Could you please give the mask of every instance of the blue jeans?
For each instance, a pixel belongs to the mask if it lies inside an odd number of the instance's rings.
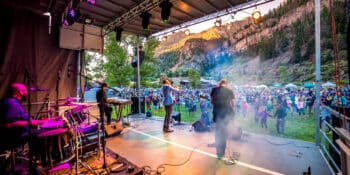
[[[304,108],[302,108],[298,109],[299,116],[300,115],[305,115],[305,113]]]
[[[206,111],[202,113],[201,117],[201,121],[207,125],[208,126],[210,126],[211,122],[210,124],[209,113],[209,112]]]

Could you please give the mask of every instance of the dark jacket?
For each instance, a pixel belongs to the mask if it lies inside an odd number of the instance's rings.
[[[277,119],[281,119],[286,117],[287,115],[286,107],[284,105],[280,105],[277,109],[275,113],[274,117],[277,117]]]

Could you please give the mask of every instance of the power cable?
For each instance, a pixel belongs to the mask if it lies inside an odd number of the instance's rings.
[[[193,148],[186,160],[185,160],[182,162],[176,164],[168,163],[161,164],[155,169],[157,170],[153,170],[150,166],[147,165],[142,167],[142,170],[143,168],[145,174],[148,175],[160,175],[165,172],[165,167],[168,166],[181,166],[187,163],[191,158],[195,150],[196,150],[205,143],[202,143]]]

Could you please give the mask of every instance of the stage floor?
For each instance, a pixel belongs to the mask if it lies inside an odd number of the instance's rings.
[[[130,117],[130,121],[131,127],[124,128],[123,132],[119,135],[107,139],[107,147],[112,151],[124,157],[139,167],[148,166],[153,170],[163,164],[177,164],[186,163],[176,166],[164,166],[166,169],[157,169],[160,171],[165,171],[161,174],[174,175],[250,175],[281,174],[295,175],[304,173],[310,165],[312,174],[330,175],[332,173],[314,143],[250,133],[244,131],[241,139],[237,141],[229,139],[226,151],[226,157],[233,155],[237,159],[234,164],[227,162],[221,161],[216,158],[216,152],[215,147],[208,145],[214,143],[214,132],[210,132],[198,133],[190,130],[190,125],[183,125],[173,126],[174,132],[170,133],[162,133],[162,127],[163,121],[154,118],[148,119],[142,118]]]

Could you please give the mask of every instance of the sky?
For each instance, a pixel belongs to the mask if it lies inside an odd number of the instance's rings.
[[[234,21],[243,19],[249,16],[254,12],[255,8],[255,7],[241,11],[237,12],[234,16],[234,18],[233,19],[231,14],[221,17],[222,23],[223,24],[229,23]],[[214,23],[216,19],[212,19],[192,26],[186,27],[186,30],[188,28],[191,32],[192,33],[198,33],[208,29],[214,26]],[[282,2],[287,1],[285,0],[273,0],[273,1],[256,7],[259,11],[260,9],[261,14],[264,15],[266,14],[271,10],[278,7]],[[159,38],[160,38],[164,35],[160,35]],[[185,28],[183,28],[179,30],[184,30]],[[177,32],[178,30],[174,31]]]

